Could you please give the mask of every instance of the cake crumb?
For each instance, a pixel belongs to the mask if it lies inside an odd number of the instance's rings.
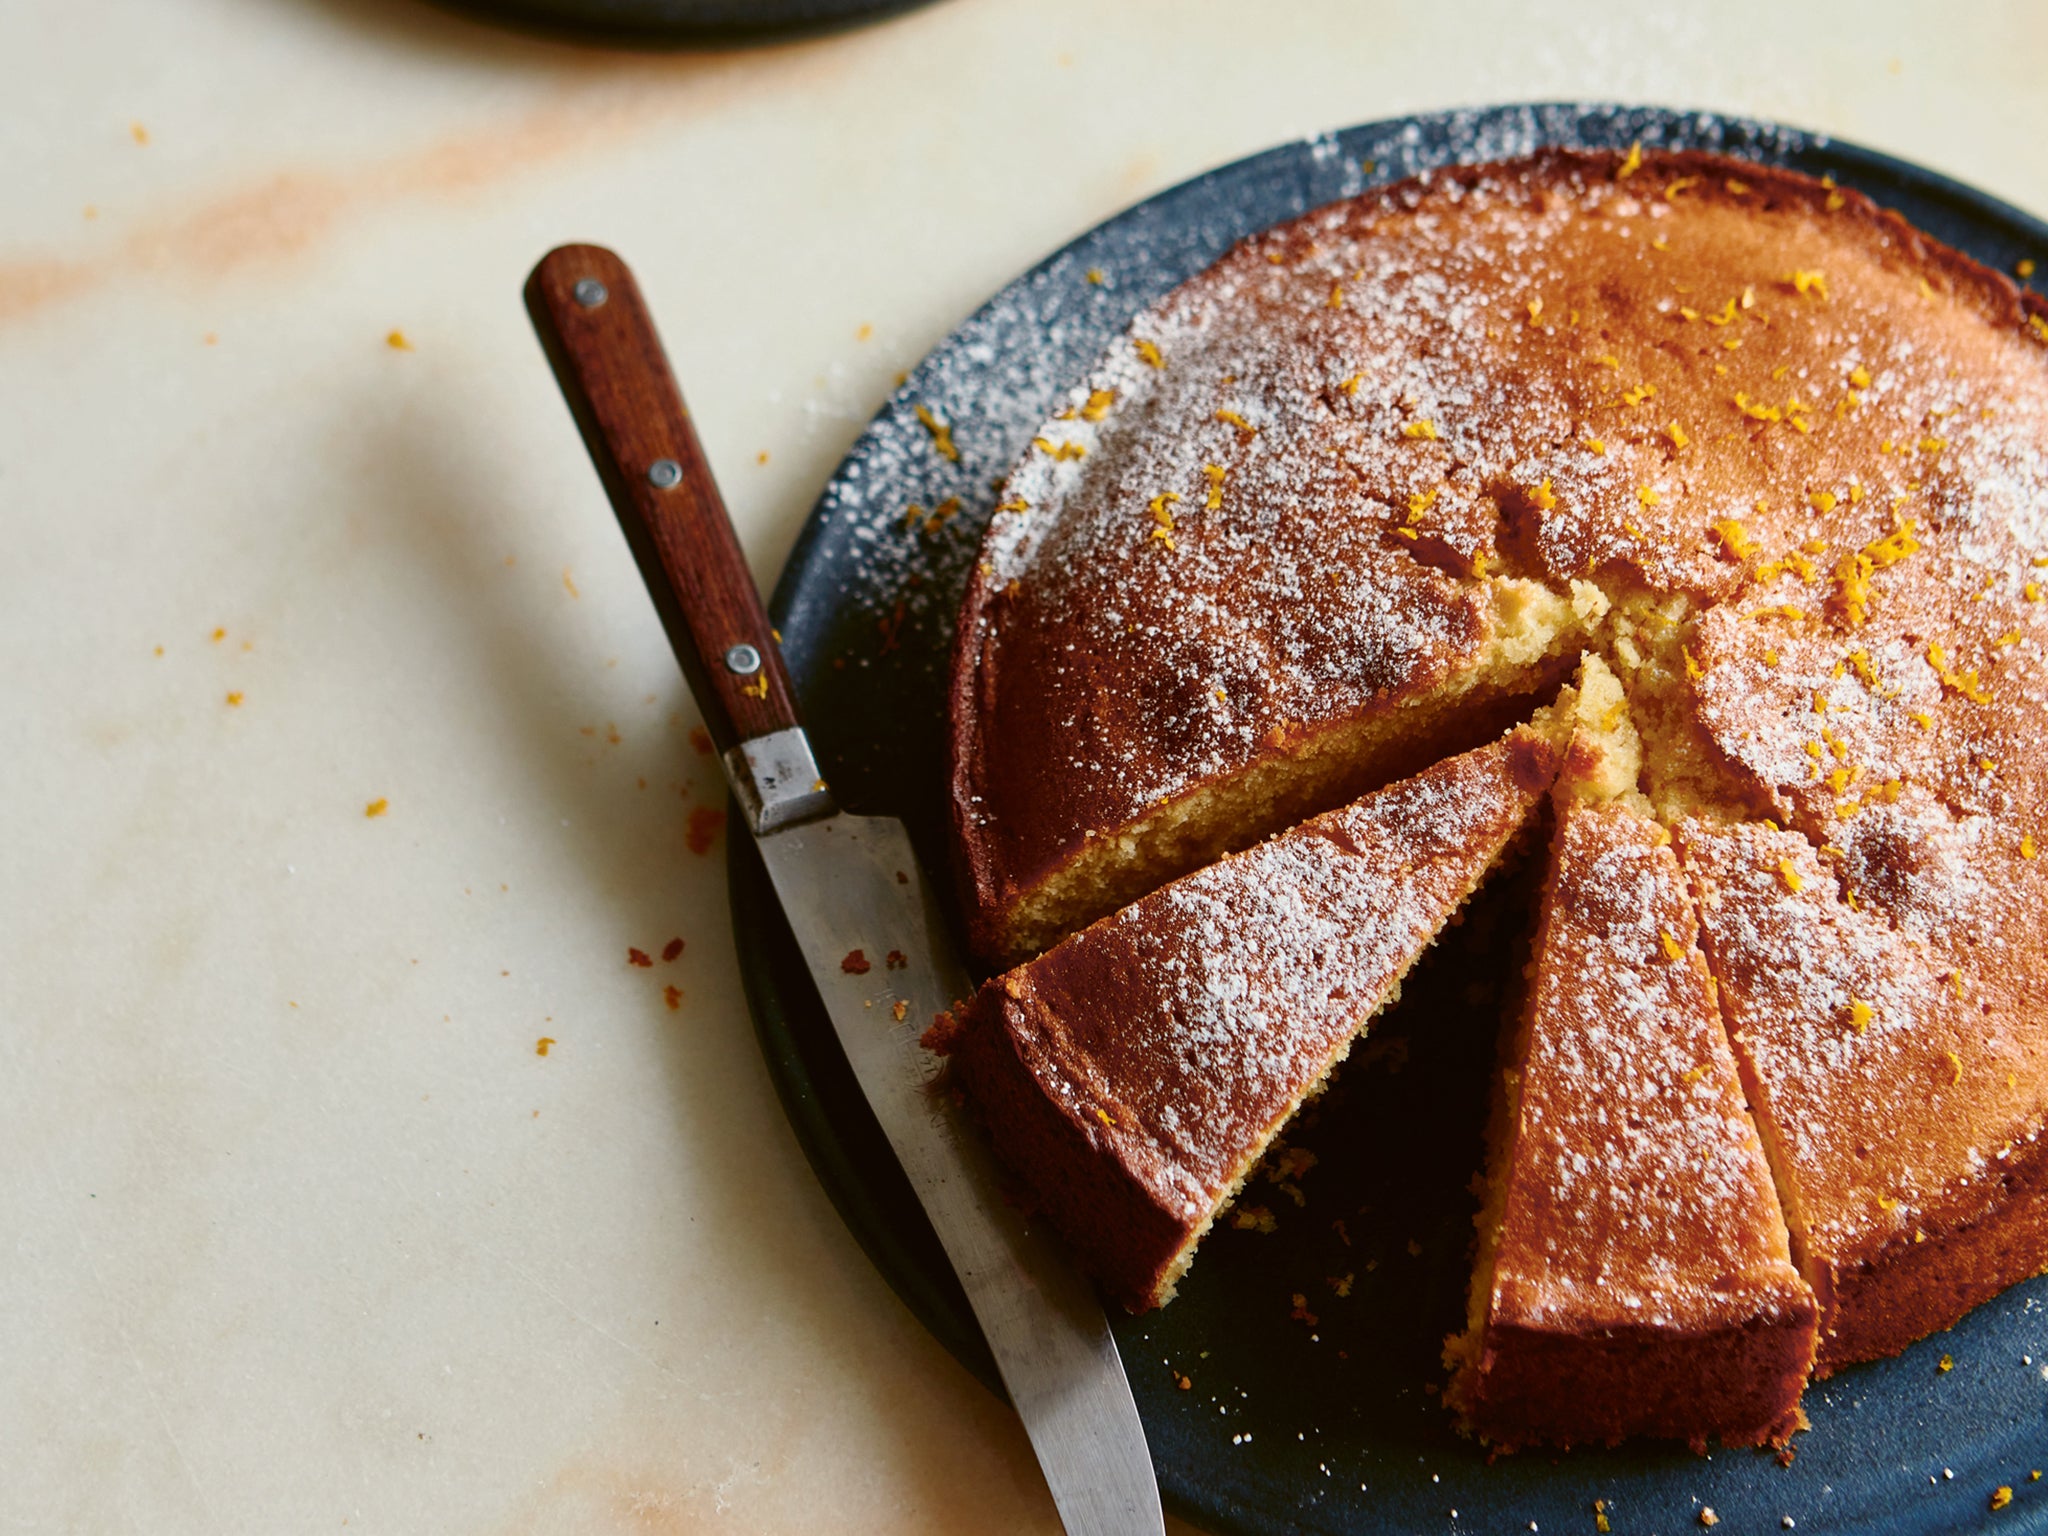
[[[692,809],[689,816],[686,833],[686,845],[693,854],[703,855],[709,852],[725,822],[725,811],[720,808],[699,806]]]

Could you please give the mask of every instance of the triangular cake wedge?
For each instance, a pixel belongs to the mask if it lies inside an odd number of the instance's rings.
[[[1370,1020],[1395,998],[1404,976],[1500,860],[1550,788],[1562,755],[1560,740],[1544,726],[1520,726],[1493,744],[1458,756],[1165,886],[986,985],[956,1020],[942,1021],[933,1043],[951,1055],[951,1073],[1032,1204],[1056,1223],[1086,1266],[1133,1312],[1168,1301],[1199,1240],[1303,1100],[1318,1089]]]
[[[1798,1403],[1816,1348],[1816,1301],[1794,1265],[1764,1151],[1749,1114],[1697,937],[1694,903],[1667,832],[1635,802],[1636,745],[1615,680],[1592,660],[1581,691],[1585,720],[1557,786],[1557,821],[1523,1010],[1504,1047],[1467,1332],[1448,1341],[1449,1402],[1467,1429],[1499,1448],[1615,1442],[1634,1435],[1743,1445],[1781,1440],[1801,1424]]]
[[[1676,830],[1694,884],[1724,1011],[1772,1162],[1799,1258],[1823,1309],[1817,1374],[1898,1351],[2048,1264],[2048,1039],[2028,979],[2038,965],[2044,894],[2038,881],[1993,878],[1984,867],[2016,837],[1992,817],[1959,815],[1915,785],[1837,825],[1825,850],[1791,829],[1685,821]]]

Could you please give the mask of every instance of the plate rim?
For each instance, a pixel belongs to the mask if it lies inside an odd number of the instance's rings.
[[[1517,114],[1568,118],[1577,126],[1601,123],[1655,124],[1665,132],[1708,121],[1743,135],[1722,153],[1776,163],[1823,154],[1844,182],[1885,206],[1885,189],[1907,189],[1915,199],[1953,205],[1975,221],[2001,226],[2048,254],[2048,221],[1948,174],[1850,140],[1761,118],[1700,109],[1598,101],[1529,101],[1401,114],[1302,136],[1212,166],[1135,200],[1068,239],[1005,283],[936,342],[886,398],[826,479],[778,574],[768,605],[772,622],[785,623],[829,532],[836,488],[859,475],[879,450],[878,431],[903,417],[925,393],[936,369],[1015,295],[1045,278],[1104,233],[1154,207],[1313,152],[1321,144],[1415,132],[1443,132],[1462,120],[1505,120]],[[779,1100],[809,1164],[841,1219],[900,1300],[965,1368],[1000,1398],[1005,1395],[991,1355],[920,1208],[910,1205],[910,1238],[881,1216],[887,1204],[860,1169],[863,1156],[847,1143],[863,1139],[824,1108],[808,1061],[790,1036],[788,994],[809,992],[808,975],[798,963],[794,974],[776,960],[799,954],[750,839],[736,835],[728,839],[728,876],[735,948],[751,1020]],[[1249,1508],[1224,1494],[1201,1495],[1199,1482],[1161,1466],[1160,1485],[1168,1510],[1202,1529],[1259,1536],[1300,1529],[1286,1514]],[[2001,1522],[2001,1531],[2048,1531],[2048,1502],[2018,1519]],[[1430,161],[1430,168],[1485,161],[1451,155]],[[1409,178],[1405,173],[1368,182],[1365,191]],[[1793,147],[1771,156],[1772,143]],[[1597,147],[1626,148],[1626,139]],[[943,1275],[929,1271],[935,1255]]]

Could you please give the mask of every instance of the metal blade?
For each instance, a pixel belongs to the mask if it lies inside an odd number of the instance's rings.
[[[964,1286],[1044,1473],[1068,1536],[1164,1536],[1163,1515],[1144,1433],[1116,1347],[1097,1299],[1049,1232],[1028,1226],[1002,1198],[988,1153],[931,1082],[936,1064],[918,1041],[935,1014],[972,991],[901,821],[841,814],[761,836],[757,844],[852,1068]]]

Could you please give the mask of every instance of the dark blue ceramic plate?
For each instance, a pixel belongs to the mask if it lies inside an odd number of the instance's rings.
[[[2048,1532],[2048,1484],[2028,1478],[2048,1457],[2048,1281],[2022,1285],[1896,1360],[1851,1370],[1806,1394],[1812,1424],[1789,1467],[1764,1452],[1719,1450],[1706,1459],[1656,1447],[1488,1459],[1454,1432],[1439,1402],[1441,1338],[1461,1326],[1484,1105],[1493,1057],[1503,951],[1527,910],[1512,884],[1484,896],[1469,922],[1439,949],[1297,1136],[1321,1161],[1303,1183],[1304,1207],[1268,1183],[1244,1197],[1273,1211],[1277,1231],[1221,1230],[1209,1239],[1174,1305],[1149,1317],[1114,1322],[1169,1507],[1216,1532],[1593,1531],[1599,1499],[1617,1536],[1694,1530],[1705,1505],[1732,1531]],[[933,870],[943,869],[943,680],[959,592],[1001,476],[1055,401],[1136,311],[1255,231],[1361,189],[1445,164],[1519,154],[1541,145],[1702,147],[1836,177],[1998,270],[2048,251],[2048,227],[1982,193],[1873,152],[1767,124],[1661,110],[1561,105],[1502,108],[1374,124],[1286,146],[1197,177],[1110,220],[1013,283],[927,357],[852,449],[802,532],[771,608],[826,772],[851,806],[907,817]],[[903,1299],[960,1360],[993,1385],[986,1349],[940,1250],[849,1074],[747,839],[732,840],[731,884],[741,962],[765,1057],[808,1157],[851,1229]],[[958,462],[939,456],[917,407],[950,425]],[[2014,1487],[2010,1508],[1988,1508],[1999,1485]]]

